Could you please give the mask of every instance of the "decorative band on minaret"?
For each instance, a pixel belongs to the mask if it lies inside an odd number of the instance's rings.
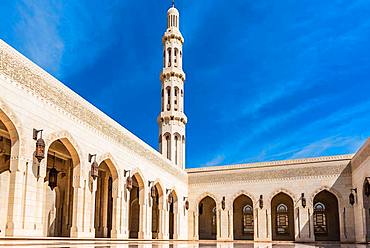
[[[179,28],[179,12],[173,4],[167,13],[167,29],[162,38],[163,48],[163,68],[160,75],[161,85],[161,111],[158,117],[159,133],[159,151],[176,165],[181,168],[185,168],[185,142],[186,138],[185,133],[185,127],[188,119],[184,113],[184,88],[185,74],[182,68],[182,57],[183,55],[182,48],[184,40]]]

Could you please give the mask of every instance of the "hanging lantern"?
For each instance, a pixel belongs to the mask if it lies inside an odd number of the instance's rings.
[[[50,169],[49,174],[48,184],[52,191],[57,185],[57,176],[58,172],[54,167]]]
[[[173,198],[172,193],[173,192],[169,193],[168,198],[168,203],[171,204],[173,203]]]
[[[0,153],[1,155],[4,151],[5,153],[5,143],[4,145],[5,141],[4,137],[0,136]]]
[[[188,210],[189,210],[189,202],[187,199],[185,202],[185,209]]]
[[[156,190],[155,186],[152,186],[151,189],[151,197],[154,199],[155,198],[157,194],[156,195]]]
[[[132,179],[129,175],[126,180],[126,189],[129,191],[131,191],[133,187],[133,184]]]
[[[37,139],[36,143],[35,157],[36,157],[39,163],[45,158],[45,142],[42,137],[42,130],[35,130],[34,128],[34,136],[33,134],[35,141]],[[40,137],[38,140],[37,137],[37,135],[40,131]]]
[[[367,180],[364,186],[364,193],[368,198],[370,195],[370,184],[368,180],[369,180],[367,177]]]
[[[225,202],[225,197],[223,197],[222,200],[221,204],[222,210],[225,210],[226,200]]]
[[[305,208],[306,206],[306,199],[304,195],[304,193],[302,193],[301,198],[302,207]]]
[[[97,162],[95,160],[91,165],[91,176],[93,179],[94,180],[98,177],[99,173],[99,167]]]
[[[355,202],[355,197],[353,193],[351,192],[349,196],[349,203],[353,206]]]
[[[259,204],[260,209],[264,208],[263,207],[263,195],[260,195]]]

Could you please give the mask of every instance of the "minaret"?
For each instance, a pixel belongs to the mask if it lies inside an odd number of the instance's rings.
[[[158,117],[159,133],[159,150],[166,158],[170,159],[173,163],[181,168],[185,168],[185,126],[187,122],[187,118],[184,113],[184,88],[185,74],[182,69],[182,48],[184,41],[183,37],[179,29],[179,13],[173,3],[171,8],[167,11],[167,29],[162,38],[163,48],[163,68],[160,75],[161,85],[161,112]]]

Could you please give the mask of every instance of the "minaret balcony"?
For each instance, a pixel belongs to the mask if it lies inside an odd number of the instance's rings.
[[[157,119],[157,122],[160,124],[167,120],[168,121],[169,121],[173,120],[183,122],[181,123],[185,124],[187,123],[187,119],[186,115],[182,112],[176,111],[164,111],[160,113]]]
[[[162,80],[166,78],[174,77],[178,77],[179,78],[183,81],[185,81],[186,77],[186,75],[182,69],[175,67],[170,67],[166,68],[163,68],[163,69],[160,76],[160,80]]]

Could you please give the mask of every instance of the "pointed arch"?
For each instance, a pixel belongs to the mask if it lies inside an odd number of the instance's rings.
[[[331,187],[325,185],[318,188],[312,193],[310,198],[309,199],[309,203],[313,204],[315,196],[319,193],[325,190],[331,193],[337,198],[338,202],[340,205],[343,200],[343,198],[340,192]]]
[[[64,131],[55,132],[50,134],[45,137],[45,151],[48,151],[50,147],[55,141],[60,140],[67,149],[72,157],[73,165],[75,167],[80,165],[80,158],[83,157],[83,154],[80,148],[80,147],[74,138],[69,132],[64,130]]]
[[[280,193],[284,193],[290,197],[293,200],[294,206],[295,204],[296,203],[298,199],[295,195],[295,194],[288,190],[284,188],[281,188],[271,193],[268,198],[268,202],[271,202],[274,197]]]
[[[272,197],[271,202],[271,221],[272,241],[294,241],[295,237],[294,209],[295,205],[292,196],[282,190],[278,190],[280,191]]]
[[[252,201],[254,205],[258,200],[255,197],[255,196],[244,190],[241,190],[237,192],[238,193],[233,194],[229,201],[227,201],[227,207],[227,208],[231,209],[235,200],[239,197],[243,195],[249,197]],[[227,198],[225,199],[227,200]]]
[[[112,174],[113,179],[120,179],[122,174],[120,168],[119,170],[118,164],[113,157],[111,153],[108,152],[101,155],[97,158],[97,162],[99,166],[102,162],[105,162],[107,165]]]

